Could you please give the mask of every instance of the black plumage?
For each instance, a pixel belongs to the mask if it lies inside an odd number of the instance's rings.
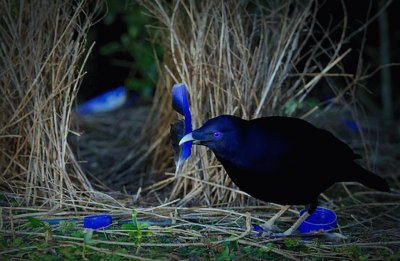
[[[254,197],[261,200],[286,205],[309,205],[308,211],[310,215],[317,206],[319,194],[337,182],[358,182],[370,188],[382,191],[390,191],[389,187],[384,179],[358,165],[355,161],[362,157],[354,152],[350,147],[335,137],[332,133],[314,126],[306,121],[300,119],[287,117],[267,117],[250,120],[244,120],[234,116],[226,115],[221,115],[206,122],[203,126],[182,138],[180,144],[192,140],[194,144],[204,145],[213,151],[234,183],[242,190]]]
[[[178,164],[179,160],[180,153],[179,142],[183,137],[184,135],[184,131],[185,127],[184,124],[185,124],[183,120],[180,120],[170,125],[170,142],[173,149],[174,154],[174,158],[175,164]]]

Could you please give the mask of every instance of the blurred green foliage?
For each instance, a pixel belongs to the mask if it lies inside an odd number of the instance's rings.
[[[117,19],[121,19],[126,25],[127,31],[121,35],[119,41],[112,41],[100,47],[100,55],[111,56],[113,65],[117,66],[130,67],[130,72],[128,77],[125,81],[125,86],[132,90],[140,92],[142,98],[151,98],[155,84],[157,80],[157,67],[155,55],[161,59],[162,55],[162,47],[151,43],[149,35],[145,26],[151,24],[151,17],[144,14],[144,10],[136,1],[128,0],[124,1],[118,0],[107,0],[107,12],[103,22],[107,25],[112,25]],[[122,55],[128,59],[125,60],[114,58],[117,53]]]

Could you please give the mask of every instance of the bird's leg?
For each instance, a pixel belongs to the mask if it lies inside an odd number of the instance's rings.
[[[284,205],[286,206],[282,206],[280,210],[273,216],[267,221],[262,225],[263,229],[268,230],[277,230],[277,228],[274,224],[278,218],[279,219],[290,207],[290,205]]]
[[[293,232],[297,230],[297,229],[303,222],[306,219],[310,216],[310,214],[307,210],[306,213],[305,211],[292,226],[283,233],[284,236],[288,236],[292,234]]]
[[[311,203],[307,209],[292,226],[283,233],[284,236],[288,236],[292,234],[293,232],[297,230],[297,229],[303,222],[305,220],[314,212],[317,207],[318,203],[318,202],[316,199],[315,201]]]

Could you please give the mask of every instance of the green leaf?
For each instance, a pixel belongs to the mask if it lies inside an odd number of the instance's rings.
[[[123,47],[121,47],[120,43],[113,41],[114,42],[110,42],[102,46],[101,46],[99,50],[101,55],[106,55],[104,56],[111,55],[112,55],[119,51]]]
[[[114,23],[116,15],[116,13],[114,12],[108,12],[108,13],[104,19],[104,24],[108,25],[112,25],[110,24]]]
[[[15,247],[19,247],[22,246],[23,242],[23,239],[18,237],[16,238],[15,238],[12,245]]]
[[[286,238],[285,240],[284,238],[284,243],[287,248],[292,250],[295,249],[300,246],[300,241],[296,238]]]
[[[74,237],[78,238],[82,238],[84,237],[84,233],[83,230],[78,230],[73,232],[72,231],[71,236]]]
[[[33,217],[27,217],[27,218],[30,223],[31,227],[35,228],[40,227],[45,227],[46,225],[45,223],[38,219]]]
[[[93,242],[92,238],[93,236],[93,229],[85,229],[84,232],[84,242],[87,244],[92,244]]]
[[[133,224],[122,224],[121,227],[122,230],[133,230],[134,229]]]
[[[131,43],[130,38],[128,34],[123,34],[121,37],[121,42],[124,47],[128,47]]]
[[[34,252],[30,254],[30,260],[34,260],[49,261],[54,261],[58,260],[58,257],[53,255],[41,253],[35,252]]]
[[[59,226],[60,230],[63,234],[67,234],[73,232],[76,228],[76,224],[75,222],[65,221],[60,221]]]
[[[133,27],[129,27],[128,30],[129,36],[133,39],[135,39],[139,34],[139,28],[136,26],[131,26]]]

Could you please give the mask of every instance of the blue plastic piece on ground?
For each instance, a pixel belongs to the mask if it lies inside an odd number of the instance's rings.
[[[259,225],[253,223],[252,225],[253,229],[253,231],[260,233],[264,232],[264,229]]]
[[[178,83],[173,86],[172,91],[172,104],[174,109],[179,113],[185,117],[184,124],[184,135],[192,132],[192,119],[189,106],[189,101],[187,93],[186,86],[184,83]],[[179,156],[179,160],[176,167],[179,167],[191,154],[192,142],[186,142],[181,146]]]
[[[342,121],[345,126],[349,129],[354,132],[359,132],[360,130],[360,128],[358,124],[353,120],[349,119],[346,119]]]
[[[111,111],[121,107],[126,102],[127,98],[127,89],[123,86],[121,86],[103,93],[79,105],[76,110],[76,113],[83,115],[86,115],[99,112]]]
[[[302,233],[307,233],[314,232],[322,230],[329,230],[336,227],[337,225],[337,218],[336,213],[332,210],[326,208],[318,207],[317,208],[299,227],[298,230]],[[304,209],[300,211],[300,217],[306,210]]]
[[[84,217],[83,222],[83,227],[86,228],[97,229],[105,227],[110,225],[111,223],[112,225],[112,216],[110,215],[104,214],[102,215],[93,215]]]

